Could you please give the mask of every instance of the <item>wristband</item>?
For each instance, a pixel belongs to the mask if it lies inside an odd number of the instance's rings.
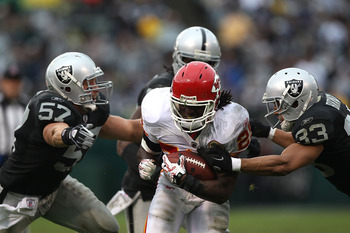
[[[240,172],[241,168],[241,159],[233,158],[231,158],[232,167],[232,171],[239,172]]]
[[[61,134],[61,137],[64,144],[67,145],[71,145],[75,144],[69,139],[70,130],[71,131],[73,127],[69,127],[64,129],[63,130]]]
[[[275,134],[276,130],[276,128],[270,128],[269,135],[268,134],[268,139],[272,140]]]

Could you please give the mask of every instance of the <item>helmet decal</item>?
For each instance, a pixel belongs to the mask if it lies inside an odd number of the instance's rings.
[[[200,29],[202,36],[202,50],[205,51],[206,51],[206,47],[207,41],[206,34],[203,28],[200,28]]]
[[[71,65],[69,66],[63,66],[60,68],[56,70],[55,70],[57,78],[58,78],[60,82],[64,84],[68,84],[71,80],[71,79],[67,74],[66,76],[66,72],[67,72],[72,75],[73,73],[72,74],[73,70],[72,72],[72,67]]]
[[[288,94],[293,97],[298,97],[301,93],[303,89],[303,80],[299,80],[293,79],[294,80],[289,80],[285,81],[285,87],[288,87],[289,84],[290,88],[288,91]]]
[[[220,79],[218,75],[215,75],[215,78],[213,83],[212,92],[215,93],[219,92],[221,88]]]

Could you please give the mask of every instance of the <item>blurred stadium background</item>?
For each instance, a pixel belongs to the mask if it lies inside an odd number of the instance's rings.
[[[350,90],[350,50],[349,43],[350,21],[350,2],[346,0],[298,0],[180,0],[172,1],[150,0],[0,0],[0,74],[9,65],[13,63],[18,64],[25,76],[25,92],[31,96],[37,91],[45,88],[44,77],[47,64],[59,54],[68,51],[81,51],[92,57],[105,73],[106,79],[114,81],[114,91],[111,107],[112,113],[128,118],[135,107],[138,93],[142,86],[156,74],[163,71],[163,65],[171,65],[171,57],[174,41],[178,33],[187,27],[198,25],[206,27],[216,34],[220,42],[222,50],[222,58],[218,72],[223,80],[224,89],[231,89],[235,100],[247,108],[251,116],[262,120],[265,113],[265,107],[261,102],[267,80],[277,70],[290,66],[294,66],[308,70],[318,81],[321,89],[334,94],[349,104]],[[327,212],[328,207],[338,208],[349,217],[350,213],[350,199],[325,181],[319,172],[311,167],[306,167],[285,177],[259,177],[242,174],[231,198],[232,210],[239,209],[236,217],[230,220],[235,222],[243,210],[253,208],[262,210],[272,207],[282,210],[286,207],[297,207],[301,215],[308,207]],[[115,141],[99,140],[83,161],[75,168],[72,175],[91,188],[105,204],[120,187],[122,177],[126,169],[126,163],[116,154]],[[262,140],[262,154],[279,153],[283,149],[266,140]],[[350,222],[347,227],[338,232],[350,232]],[[310,232],[305,227],[305,231],[279,231],[282,232]],[[254,224],[254,218],[246,224]],[[319,231],[318,232],[337,232],[339,231]]]

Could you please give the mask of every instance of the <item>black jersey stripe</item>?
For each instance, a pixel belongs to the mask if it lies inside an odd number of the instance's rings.
[[[205,31],[202,27],[200,30],[201,30],[202,36],[202,45],[201,50],[206,51],[206,42],[207,40]]]

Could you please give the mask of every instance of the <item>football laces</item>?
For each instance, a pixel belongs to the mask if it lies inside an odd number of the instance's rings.
[[[186,162],[188,162],[196,165],[197,166],[202,167],[204,169],[206,165],[204,165],[206,164],[202,162],[195,159],[186,157]]]

